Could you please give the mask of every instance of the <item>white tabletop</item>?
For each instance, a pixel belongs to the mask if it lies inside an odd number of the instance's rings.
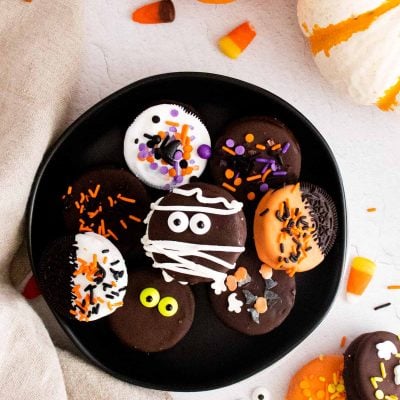
[[[400,331],[400,320],[396,313],[396,305],[400,317],[400,291],[389,291],[385,286],[400,283],[400,260],[397,253],[400,242],[400,213],[398,209],[400,198],[400,158],[397,154],[400,144],[400,115],[383,113],[375,108],[355,106],[344,96],[334,90],[319,74],[297,24],[295,0],[240,0],[224,5],[207,5],[194,0],[173,0],[176,8],[176,19],[172,24],[140,25],[130,21],[130,12],[147,1],[143,0],[97,0],[86,2],[85,43],[82,67],[70,111],[71,121],[101,99],[122,87],[141,78],[161,73],[180,71],[198,71],[211,72],[238,78],[260,86],[278,95],[290,103],[306,116],[324,136],[334,152],[343,176],[348,208],[349,232],[349,258],[357,254],[372,258],[379,265],[374,278],[358,305],[350,305],[345,299],[346,270],[334,304],[324,321],[302,344],[273,366],[242,382],[213,392],[172,393],[175,400],[214,399],[223,400],[250,399],[252,390],[259,385],[269,388],[272,400],[283,399],[291,376],[304,362],[321,354],[340,352],[340,341],[343,335],[351,340],[361,333],[376,330]],[[237,61],[229,59],[220,53],[216,46],[217,39],[245,20],[249,20],[256,27],[257,37]],[[374,312],[373,307],[388,302],[393,304],[389,307]],[[377,211],[371,214],[365,210],[370,207],[376,207]]]

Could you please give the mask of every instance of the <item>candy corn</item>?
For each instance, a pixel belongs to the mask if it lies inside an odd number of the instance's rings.
[[[352,262],[351,267],[350,273],[347,285],[347,297],[350,302],[357,301],[363,293],[367,287],[373,276],[376,268],[376,264],[372,261],[366,258],[362,257],[355,257]]]
[[[249,45],[256,35],[256,33],[254,29],[249,22],[245,22],[237,27],[228,34],[220,39],[218,43],[221,51],[226,55],[231,58],[235,59],[240,56],[247,46]]]
[[[171,0],[162,0],[156,2],[145,5],[135,10],[132,14],[132,20],[139,23],[146,24],[153,24],[171,22],[175,19],[175,9],[173,4]]]

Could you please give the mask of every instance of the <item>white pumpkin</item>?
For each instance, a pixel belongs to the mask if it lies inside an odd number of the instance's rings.
[[[341,90],[348,93],[357,103],[366,105],[374,104],[385,111],[391,110],[400,112],[400,0],[298,0],[298,18],[300,26],[304,34],[308,39],[317,65],[323,76]]]

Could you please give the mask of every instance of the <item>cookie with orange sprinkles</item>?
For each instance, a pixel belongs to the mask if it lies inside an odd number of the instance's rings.
[[[127,285],[127,272],[125,262],[119,250],[107,238],[92,232],[86,232],[58,239],[47,247],[43,254],[39,263],[38,283],[47,301],[61,316],[85,322],[90,322],[107,316],[123,305],[123,301]]]
[[[270,268],[262,267],[253,248],[247,247],[246,252],[239,256],[236,269],[228,273],[225,282],[227,290],[218,295],[210,291],[210,298],[213,309],[222,322],[231,328],[248,335],[259,335],[267,333],[279,326],[288,316],[294,305],[296,289],[295,279],[290,277],[283,271],[275,271]]]
[[[309,362],[304,366],[292,377],[285,400],[346,400],[346,394],[343,376],[344,359],[342,355],[322,355],[317,358]]]
[[[313,184],[302,182],[294,185],[287,185],[276,190],[270,189],[258,203],[254,218],[254,237],[256,249],[260,260],[271,268],[285,270],[291,275],[297,272],[307,271],[319,265],[324,259],[334,244],[336,238],[338,227],[336,207],[330,195],[323,189]]]
[[[230,124],[216,142],[210,162],[211,173],[217,184],[221,185],[226,189],[236,198],[245,203],[256,203],[270,188],[275,188],[287,183],[294,183],[299,179],[301,164],[301,153],[299,145],[292,132],[278,120],[270,117],[264,116],[260,117],[251,117],[239,120]]]
[[[141,250],[140,239],[146,229],[143,220],[149,211],[150,199],[144,186],[136,177],[126,170],[118,169],[97,169],[85,173],[67,187],[62,197],[64,218],[68,232],[73,233],[94,232],[109,239],[124,253]]]

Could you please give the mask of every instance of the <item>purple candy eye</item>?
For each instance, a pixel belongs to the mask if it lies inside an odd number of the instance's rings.
[[[171,116],[176,117],[177,117],[179,113],[178,110],[174,109],[172,109],[170,113]]]
[[[205,144],[198,146],[197,152],[200,158],[204,159],[208,159],[211,157],[212,151],[211,153],[211,148],[209,145]]]
[[[226,142],[226,146],[230,148],[233,148],[235,144],[234,140],[232,139],[227,139]]]
[[[245,153],[245,149],[244,146],[240,146],[242,145],[238,146],[235,149],[235,153],[238,155],[243,155]]]

